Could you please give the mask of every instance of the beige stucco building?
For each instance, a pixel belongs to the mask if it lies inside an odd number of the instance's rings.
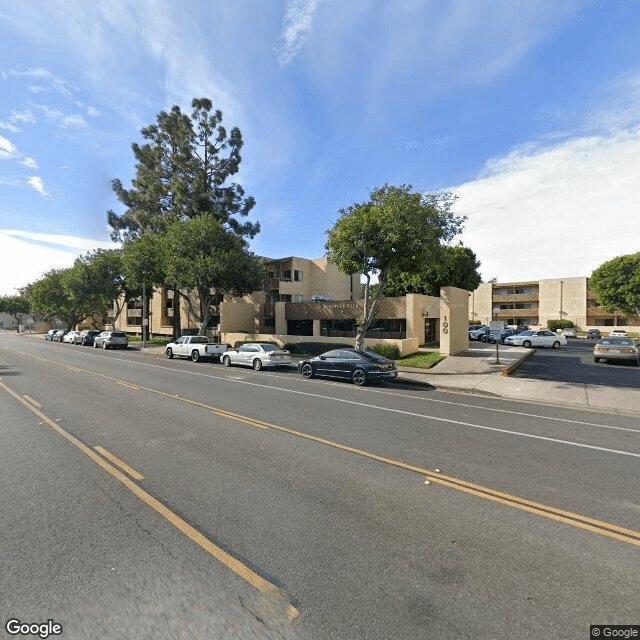
[[[223,342],[230,344],[248,340],[276,340],[281,343],[301,341],[353,343],[357,319],[364,312],[359,275],[345,275],[325,258],[310,260],[294,257],[281,259],[262,259],[270,272],[262,290],[240,298],[228,297],[220,298],[214,306],[210,326]],[[376,319],[365,339],[365,343],[384,342],[396,344],[402,355],[415,352],[421,344],[440,341],[442,353],[454,353],[465,350],[468,344],[468,292],[448,287],[442,297],[416,295],[381,299]],[[174,300],[171,289],[159,288],[152,292],[150,302],[149,330],[152,335],[172,336],[172,314],[180,312],[183,332],[196,332],[199,327],[186,299]],[[140,335],[142,327],[142,300],[136,299],[124,303],[124,308],[113,324],[116,328]],[[441,311],[446,314],[446,320],[440,324]]]
[[[511,325],[522,324],[530,326],[546,326],[548,320],[571,320],[576,327],[584,330],[591,327],[613,326],[626,323],[627,318],[621,313],[607,313],[597,304],[595,293],[589,290],[587,277],[569,277],[565,278],[503,283],[483,283],[474,291],[470,293],[469,306],[469,319],[485,324],[492,320],[502,320]],[[492,313],[494,309],[500,309],[497,314]]]

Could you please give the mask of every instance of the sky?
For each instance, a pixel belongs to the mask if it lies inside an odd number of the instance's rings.
[[[14,0],[0,4],[0,295],[12,294],[53,268],[68,268],[80,253],[111,246],[106,211],[123,212],[110,184],[116,178],[128,186],[136,173],[131,143],[141,142],[140,130],[176,104],[189,113],[192,98],[208,96],[223,113],[223,125],[240,127],[244,142],[241,167],[235,179],[257,201],[250,218],[261,223],[261,233],[250,243],[254,253],[274,258],[290,256],[317,258],[324,255],[325,232],[337,222],[340,208],[367,201],[372,190],[386,183],[407,184],[426,193],[451,191],[458,197],[454,212],[467,217],[463,233],[454,239],[475,251],[483,279],[504,282],[587,275],[613,257],[639,251],[640,155],[640,5],[634,1],[480,0],[245,0],[111,0],[107,2]]]

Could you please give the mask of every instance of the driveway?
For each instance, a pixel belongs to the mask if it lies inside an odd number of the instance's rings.
[[[511,376],[515,378],[523,378],[614,387],[640,389],[640,369],[627,362],[607,362],[593,363],[593,347],[596,341],[578,338],[568,340],[568,344],[560,349],[538,349],[534,355],[523,363]]]

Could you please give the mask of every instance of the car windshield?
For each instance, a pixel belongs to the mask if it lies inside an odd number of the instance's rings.
[[[600,345],[604,345],[627,346],[631,346],[631,347],[635,346],[633,341],[629,339],[621,338],[607,338],[601,340],[596,344]]]
[[[191,338],[191,344],[207,344],[208,342],[208,338],[201,336],[195,336]]]
[[[388,359],[378,354],[369,351],[365,351],[362,355],[363,355],[369,359],[369,360],[380,363],[384,363],[388,361]]]
[[[123,332],[112,332],[111,336],[114,337],[126,337],[126,334]]]
[[[530,336],[534,334],[535,332],[530,330],[528,331],[524,331],[519,334],[519,336]]]
[[[270,343],[263,343],[259,345],[265,352],[269,352],[277,350],[281,350],[280,349],[276,344]]]

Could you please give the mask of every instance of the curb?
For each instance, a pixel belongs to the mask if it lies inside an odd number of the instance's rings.
[[[524,362],[530,357],[536,353],[536,349],[530,349],[530,350],[509,366],[502,370],[501,375],[507,377],[512,373],[519,368],[520,365]]]

